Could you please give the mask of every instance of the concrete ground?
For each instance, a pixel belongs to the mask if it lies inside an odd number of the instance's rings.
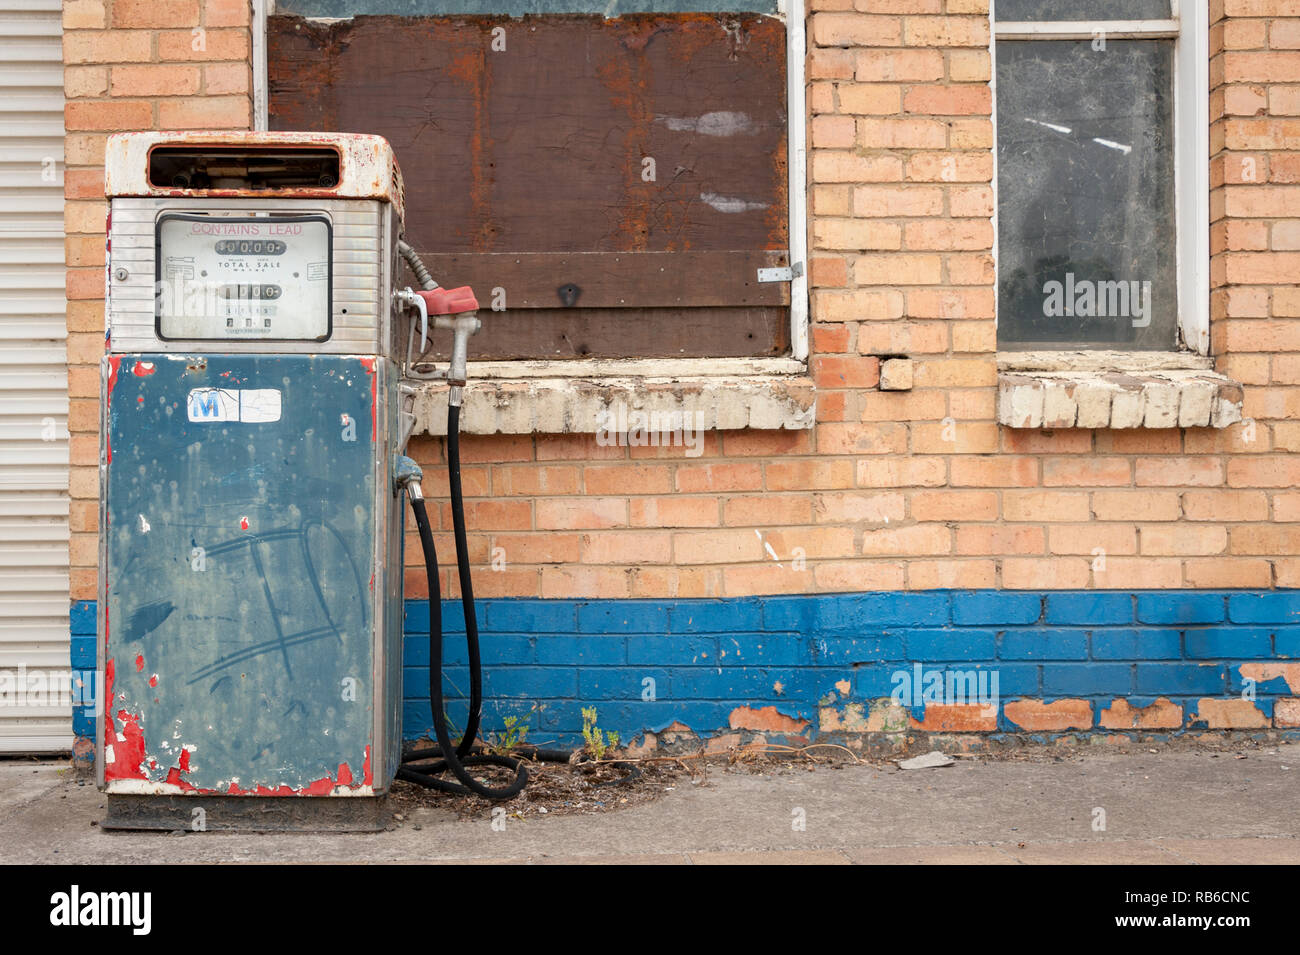
[[[1057,761],[1048,756],[1029,760],[961,759],[952,767],[905,772],[864,766],[797,768],[761,775],[712,769],[702,784],[680,779],[675,789],[652,803],[600,814],[543,816],[506,821],[503,832],[493,828],[490,812],[465,820],[437,808],[411,810],[392,830],[374,834],[170,834],[103,832],[94,824],[103,814],[103,795],[63,764],[0,760],[0,863],[346,862],[725,864],[729,863],[928,864],[1207,864],[1300,863],[1300,743],[1283,743],[1234,752],[1171,749],[1154,752],[1083,752]],[[1093,830],[1102,810],[1105,831]]]

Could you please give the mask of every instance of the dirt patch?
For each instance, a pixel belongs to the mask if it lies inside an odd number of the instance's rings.
[[[422,811],[432,809],[451,813],[463,819],[479,819],[495,807],[502,807],[509,817],[603,813],[644,805],[683,789],[708,785],[711,772],[736,772],[773,775],[814,771],[820,767],[836,768],[851,764],[868,764],[884,769],[892,768],[892,762],[859,757],[836,745],[792,751],[787,748],[741,747],[719,753],[684,753],[678,756],[631,758],[625,763],[610,761],[574,764],[528,761],[529,781],[523,792],[508,801],[494,802],[472,795],[459,795],[431,790],[403,780],[394,781],[390,801],[396,824],[408,823]],[[508,770],[491,767],[476,768],[475,777],[489,785],[503,786],[512,777]]]
[[[526,761],[530,778],[524,791],[510,800],[495,802],[473,795],[456,795],[428,789],[404,780],[394,781],[389,803],[398,816],[420,808],[435,808],[453,813],[462,818],[478,818],[495,807],[503,807],[508,816],[519,818],[537,815],[562,815],[606,812],[652,802],[682,786],[706,784],[706,773],[696,771],[677,761],[658,761],[635,764],[631,770],[609,763],[570,765],[562,763]],[[493,767],[475,767],[475,777],[488,785],[500,786],[512,779],[510,771]]]
[[[1275,750],[1280,746],[1293,745],[1299,741],[1294,734],[1272,730],[1251,731],[1188,731],[1176,734],[1163,733],[1061,734],[1053,739],[1041,740],[1021,735],[1005,734],[990,738],[974,735],[964,738],[951,734],[934,734],[911,741],[905,755],[916,755],[936,748],[958,759],[1023,762],[1052,762],[1069,761],[1096,754],[1136,755],[1175,752],[1192,752],[1208,756],[1248,757],[1252,753]]]
[[[623,766],[612,762],[573,764],[528,761],[530,780],[524,791],[509,801],[494,802],[475,796],[462,796],[435,791],[398,779],[393,785],[390,802],[395,826],[414,825],[431,811],[477,820],[500,806],[510,818],[605,813],[643,805],[696,786],[708,786],[711,774],[720,772],[779,776],[818,771],[834,771],[850,765],[865,765],[890,775],[902,772],[897,764],[905,754],[864,756],[836,744],[815,744],[806,748],[749,745],[715,753],[699,752],[628,759]],[[1104,746],[1077,740],[1018,746],[997,751],[961,752],[949,747],[940,749],[961,762],[1072,762],[1100,754],[1135,757],[1166,752],[1194,751],[1208,759],[1245,759],[1257,754],[1277,754],[1280,748],[1297,745],[1268,735],[1207,734],[1189,738],[1111,740]],[[475,773],[480,780],[491,785],[504,785],[511,773],[488,766]],[[919,778],[944,769],[913,770]],[[635,766],[636,772],[629,772],[625,765]]]

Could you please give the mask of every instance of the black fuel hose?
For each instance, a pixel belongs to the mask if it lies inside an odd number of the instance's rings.
[[[458,748],[452,748],[446,724],[445,705],[442,689],[442,642],[441,599],[436,552],[424,500],[412,498],[411,502],[424,554],[429,585],[430,622],[429,639],[429,691],[434,730],[439,748],[407,752],[398,770],[397,777],[431,788],[464,795],[473,794],[492,800],[507,800],[521,793],[528,781],[527,767],[519,760],[495,754],[471,752],[481,707],[481,679],[477,628],[470,625],[472,611],[467,611],[466,628],[470,662],[472,691],[469,723]],[[512,783],[499,787],[488,786],[473,777],[466,767],[493,765],[512,769],[516,775]],[[448,770],[459,782],[438,778]],[[467,555],[461,546],[459,555],[462,564],[467,564]],[[463,514],[459,523],[458,539],[463,538]],[[453,510],[457,509],[456,495],[453,499]]]
[[[482,690],[481,658],[465,520],[459,444],[459,404],[449,404],[447,422],[447,437],[446,450],[448,462],[450,499],[457,564],[467,643],[470,680],[470,708],[464,734],[456,756],[465,757],[477,736],[481,717]]]
[[[439,566],[424,500],[411,498],[426,565],[430,611],[429,650],[429,692],[437,747],[404,747],[396,777],[430,788],[460,795],[474,794],[496,801],[511,799],[525,788],[529,779],[526,765],[517,758],[483,752],[474,742],[481,713],[481,657],[467,556],[459,475],[458,447],[454,453],[449,449],[449,461],[455,459],[452,482],[453,523],[457,546],[471,675],[470,715],[459,747],[452,748],[446,724],[442,679],[443,642]],[[496,765],[514,770],[516,777],[509,785],[491,788],[472,777],[466,766]],[[514,750],[533,761],[572,763],[574,751],[521,745]],[[629,772],[622,778],[597,782],[596,787],[629,783],[642,775],[639,767],[622,761],[612,764]],[[438,777],[449,770],[460,782],[454,782]]]
[[[443,633],[438,559],[424,500],[412,496],[410,500],[419,533],[426,569],[430,613],[429,636],[429,695],[437,747],[404,749],[396,777],[433,789],[462,795],[475,794],[494,801],[508,800],[523,791],[529,779],[526,765],[518,758],[484,752],[475,746],[481,716],[482,702],[481,654],[467,539],[459,449],[459,405],[449,404],[447,424],[447,450],[451,511],[467,643],[470,678],[470,704],[466,727],[458,747],[452,747],[446,724],[445,704],[442,688]],[[515,780],[501,787],[491,787],[474,778],[466,767],[495,765],[515,771]],[[573,752],[525,746],[516,750],[536,761],[571,762]],[[639,768],[621,761],[614,766],[629,770],[628,776],[595,785],[626,783],[640,776]],[[459,782],[439,777],[448,770]]]

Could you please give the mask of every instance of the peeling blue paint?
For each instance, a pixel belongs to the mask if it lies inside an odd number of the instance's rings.
[[[374,359],[328,356],[208,356],[199,362],[168,354],[116,357],[104,427],[111,452],[105,487],[107,658],[114,668],[105,765],[110,778],[179,784],[207,791],[302,788],[344,776],[360,786],[376,742],[374,625],[385,582],[374,575],[376,529],[388,516],[376,514],[376,488],[389,472],[375,454],[375,416],[380,413]],[[193,406],[190,395],[235,388],[276,392],[277,414],[253,420],[217,416],[218,407]],[[123,742],[127,724],[143,739]]]
[[[595,704],[602,727],[620,732],[625,740],[679,723],[707,736],[726,729],[735,708],[771,706],[818,731],[821,705],[863,704],[891,696],[895,675],[919,663],[929,670],[997,671],[1000,701],[1087,699],[1095,720],[1119,697],[1139,709],[1167,697],[1190,718],[1201,698],[1239,699],[1244,688],[1240,667],[1288,660],[1300,650],[1299,592],[963,592],[885,593],[691,600],[590,601],[583,600],[493,599],[479,601],[486,688],[485,727],[495,729],[508,714],[530,720],[530,740],[568,745],[580,742],[581,707]],[[410,739],[428,732],[426,606],[422,600],[406,602],[404,733]],[[467,683],[460,603],[443,604],[448,631],[446,685],[452,719],[462,726]],[[1281,677],[1254,685],[1259,712],[1272,713],[1276,699],[1295,697]],[[998,731],[989,738],[1022,731],[999,713]],[[85,621],[90,610],[79,604],[73,618]],[[1035,736],[1084,735],[1085,730]]]

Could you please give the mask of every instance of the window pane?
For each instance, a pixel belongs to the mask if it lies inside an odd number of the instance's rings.
[[[1176,344],[1177,302],[1172,113],[1173,41],[1109,41],[1104,51],[1094,51],[1089,41],[1005,41],[997,44],[999,345],[1012,348],[1087,346],[1166,350]]]
[[[995,18],[999,21],[1053,21],[1167,19],[1171,17],[1171,0],[995,0]]]

